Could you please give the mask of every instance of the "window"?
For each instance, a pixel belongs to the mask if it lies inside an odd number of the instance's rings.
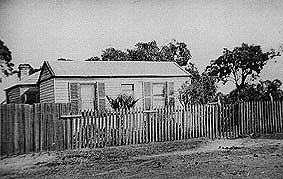
[[[95,97],[94,94],[94,85],[88,84],[81,84],[81,106],[82,110],[94,109],[94,100],[95,102],[94,97]]]
[[[126,94],[130,96],[134,96],[134,84],[121,84],[121,92],[122,94]]]
[[[175,105],[174,88],[174,82],[170,82],[166,81],[168,82],[157,82],[159,83],[145,82],[143,84],[143,95],[144,109],[149,110],[153,108],[151,107],[156,107],[173,106]]]
[[[69,83],[69,100],[73,105],[73,106],[83,110],[97,110],[101,111],[105,110],[105,83],[101,82],[98,82],[94,83],[87,83],[89,84],[83,83]]]
[[[165,106],[165,99],[166,83],[154,83],[152,84],[153,100],[153,106],[158,107],[160,106],[161,107]]]

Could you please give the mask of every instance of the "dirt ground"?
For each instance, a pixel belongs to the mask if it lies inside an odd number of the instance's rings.
[[[0,178],[99,178],[283,178],[283,134],[275,134],[277,135],[262,136],[258,138],[254,139],[248,137],[233,140],[223,139],[212,140],[202,139],[193,139],[181,141],[147,144],[106,148],[102,149],[86,149],[44,153],[35,153],[24,155],[6,157],[0,161]]]

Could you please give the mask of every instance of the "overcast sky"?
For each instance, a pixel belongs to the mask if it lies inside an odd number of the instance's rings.
[[[175,39],[186,43],[191,51],[192,60],[200,70],[204,69],[211,59],[215,59],[222,54],[222,49],[226,47],[231,49],[236,46],[240,46],[243,42],[262,46],[263,50],[273,48],[277,49],[283,42],[283,0],[230,1],[226,0],[220,1],[209,0],[205,1],[166,0],[137,0],[121,1],[99,0],[95,1],[91,0],[74,1],[68,0],[36,0],[32,1],[14,0],[0,0],[0,38],[12,52],[14,64],[29,63],[35,67],[39,67],[44,60],[55,60],[61,57],[76,60],[83,60],[92,56],[100,56],[103,49],[112,47],[123,50],[131,48],[138,42],[144,42],[156,40],[159,45],[163,45]],[[281,56],[279,62],[267,65],[262,75],[264,79],[280,78],[283,82],[283,60]],[[9,80],[4,79],[1,88],[5,88]]]

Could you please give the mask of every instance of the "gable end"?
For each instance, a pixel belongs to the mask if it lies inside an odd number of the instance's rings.
[[[50,67],[48,63],[49,62],[44,62],[42,69],[39,76],[38,82],[41,82],[50,78],[54,76],[54,73]]]

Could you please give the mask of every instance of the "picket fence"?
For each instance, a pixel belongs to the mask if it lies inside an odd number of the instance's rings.
[[[120,112],[107,111],[103,113],[99,113],[92,111],[79,111],[70,104],[50,104],[46,103],[30,105],[20,104],[11,104],[1,105],[0,134],[0,152],[1,156],[12,154],[18,154],[41,151],[60,150],[82,148],[92,148],[112,146],[181,140],[192,138],[205,137],[213,139],[216,138],[236,138],[240,136],[250,135],[279,133],[283,132],[283,101],[254,101],[228,105],[190,105],[184,108],[158,108],[149,111],[145,111],[140,108],[128,111],[118,111]]]

